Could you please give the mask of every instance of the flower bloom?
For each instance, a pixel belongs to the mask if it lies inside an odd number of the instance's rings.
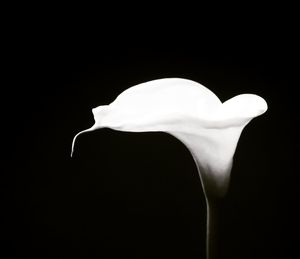
[[[184,143],[193,156],[197,166],[206,197],[220,197],[225,194],[228,186],[234,153],[242,130],[252,119],[264,113],[267,109],[267,104],[263,98],[253,94],[244,94],[238,95],[222,103],[212,91],[198,83],[190,80],[177,78],[166,78],[147,82],[131,87],[123,92],[110,104],[97,107],[92,110],[96,123],[90,128],[79,133],[74,137],[72,145],[72,153],[76,137],[81,133],[107,127],[115,130],[133,132],[148,132],[159,131],[171,134]]]

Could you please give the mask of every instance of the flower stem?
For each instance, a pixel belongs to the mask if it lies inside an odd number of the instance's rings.
[[[213,201],[207,200],[206,199],[207,205],[207,215],[206,244],[206,259],[217,259],[217,204]]]
[[[197,167],[198,172],[201,182],[202,187],[206,202],[207,213],[206,232],[206,259],[218,259],[217,232],[217,222],[218,224],[217,218],[218,210],[222,201],[222,196],[226,193],[226,189],[228,185],[228,181],[224,183],[223,188],[218,188],[214,183],[214,179],[209,176],[212,174],[208,174],[205,168],[201,167],[201,163],[199,163],[196,156],[191,152]],[[200,173],[205,171],[206,173]],[[228,170],[232,167],[230,166]]]

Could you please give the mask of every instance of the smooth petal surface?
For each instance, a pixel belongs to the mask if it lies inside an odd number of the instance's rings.
[[[92,110],[96,122],[91,128],[77,134],[74,138],[72,146],[72,153],[76,137],[81,133],[105,127],[121,131],[140,132],[162,131],[171,134],[183,142],[192,154],[197,165],[206,195],[221,196],[225,194],[228,184],[232,164],[232,160],[238,140],[243,129],[251,119],[267,111],[267,105],[264,99],[256,95],[250,94],[243,94],[232,98],[222,104],[216,95],[208,89],[200,84],[190,80],[177,78],[167,78],[147,82],[132,87],[124,91],[110,105],[100,106]]]

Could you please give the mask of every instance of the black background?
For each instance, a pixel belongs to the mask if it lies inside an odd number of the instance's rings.
[[[72,59],[62,59],[66,49],[54,49],[52,45],[26,48],[22,49],[18,60],[11,65],[12,73],[2,98],[4,117],[8,119],[2,139],[4,151],[1,178],[1,258],[205,258],[205,229],[206,215],[204,198],[194,162],[186,149],[179,141],[164,133],[125,133],[104,129],[80,136],[77,141],[74,157],[70,158],[71,141],[75,133],[94,124],[91,109],[97,106],[110,103],[119,93],[133,85],[155,79],[169,77],[187,78],[198,82],[209,88],[223,101],[242,93],[255,93],[266,99],[269,109],[265,114],[253,120],[243,131],[236,152],[229,191],[223,202],[219,217],[219,258],[296,258],[297,247],[298,205],[298,177],[296,151],[299,147],[296,132],[297,109],[296,50],[293,34],[277,26],[263,28],[260,33],[243,28],[244,32],[236,34],[233,38],[224,27],[218,32],[212,30],[213,38],[198,31],[173,34],[169,31],[164,39],[150,32],[146,38],[137,37],[129,43],[130,36],[122,34],[113,44],[102,42],[95,56],[96,64],[87,64],[74,58],[77,54],[76,49],[72,49]]]

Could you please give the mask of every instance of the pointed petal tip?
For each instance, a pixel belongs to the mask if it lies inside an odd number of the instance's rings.
[[[72,157],[74,152],[74,148],[77,137],[82,134],[88,132],[92,131],[96,129],[95,125],[90,128],[82,131],[81,131],[75,135],[72,141],[71,152],[70,157],[71,155],[71,159]]]

